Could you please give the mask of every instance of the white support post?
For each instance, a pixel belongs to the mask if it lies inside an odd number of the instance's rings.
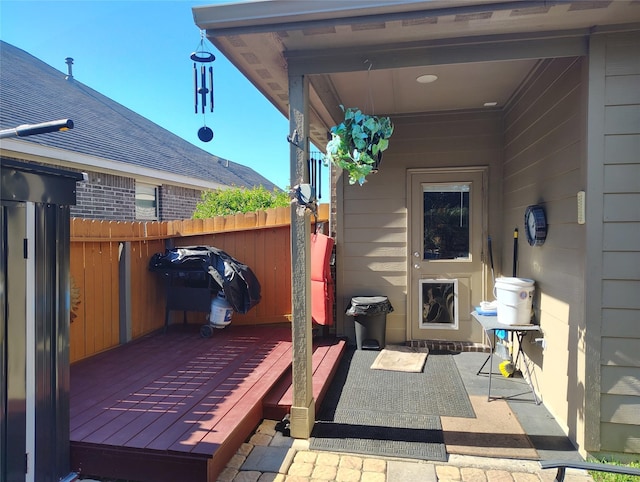
[[[312,386],[312,338],[310,272],[310,214],[307,208],[292,200],[291,205],[291,252],[292,274],[292,334],[293,356],[292,368],[293,390],[293,400],[290,417],[290,432],[292,437],[305,439],[309,438],[315,419],[315,403]],[[309,182],[308,157],[308,79],[302,75],[289,77],[290,125],[290,164],[291,186]]]

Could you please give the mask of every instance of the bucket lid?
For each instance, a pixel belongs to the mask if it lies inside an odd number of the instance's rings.
[[[496,279],[496,284],[501,283],[514,286],[523,287],[529,287],[534,285],[535,281],[531,279],[512,277],[502,277]]]

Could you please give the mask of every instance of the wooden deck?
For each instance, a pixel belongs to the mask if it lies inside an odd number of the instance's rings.
[[[198,333],[199,326],[178,326],[172,326],[167,334],[154,334],[72,365],[71,369],[70,432],[72,469],[86,475],[154,482],[185,480],[196,482],[213,481],[263,418],[279,418],[288,412],[291,404],[291,330],[289,326],[252,327],[231,325],[208,338],[201,338]],[[334,374],[345,347],[344,340],[314,340],[314,396],[318,406]]]

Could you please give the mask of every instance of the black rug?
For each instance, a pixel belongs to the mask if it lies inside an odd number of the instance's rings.
[[[379,352],[351,350],[345,353],[333,382],[327,394],[312,433],[310,444],[311,449],[374,455],[445,461],[447,455],[439,416],[474,417],[473,409],[452,355],[430,354],[422,373],[410,373],[369,369]]]

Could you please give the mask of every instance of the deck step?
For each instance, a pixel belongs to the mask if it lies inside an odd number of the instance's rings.
[[[327,338],[314,341],[312,361],[313,385],[313,393],[317,411],[321,405],[325,395],[334,376],[346,347],[346,341],[342,339]],[[263,416],[268,419],[275,420],[282,420],[290,411],[293,402],[292,379],[291,367],[272,388],[263,400]]]

